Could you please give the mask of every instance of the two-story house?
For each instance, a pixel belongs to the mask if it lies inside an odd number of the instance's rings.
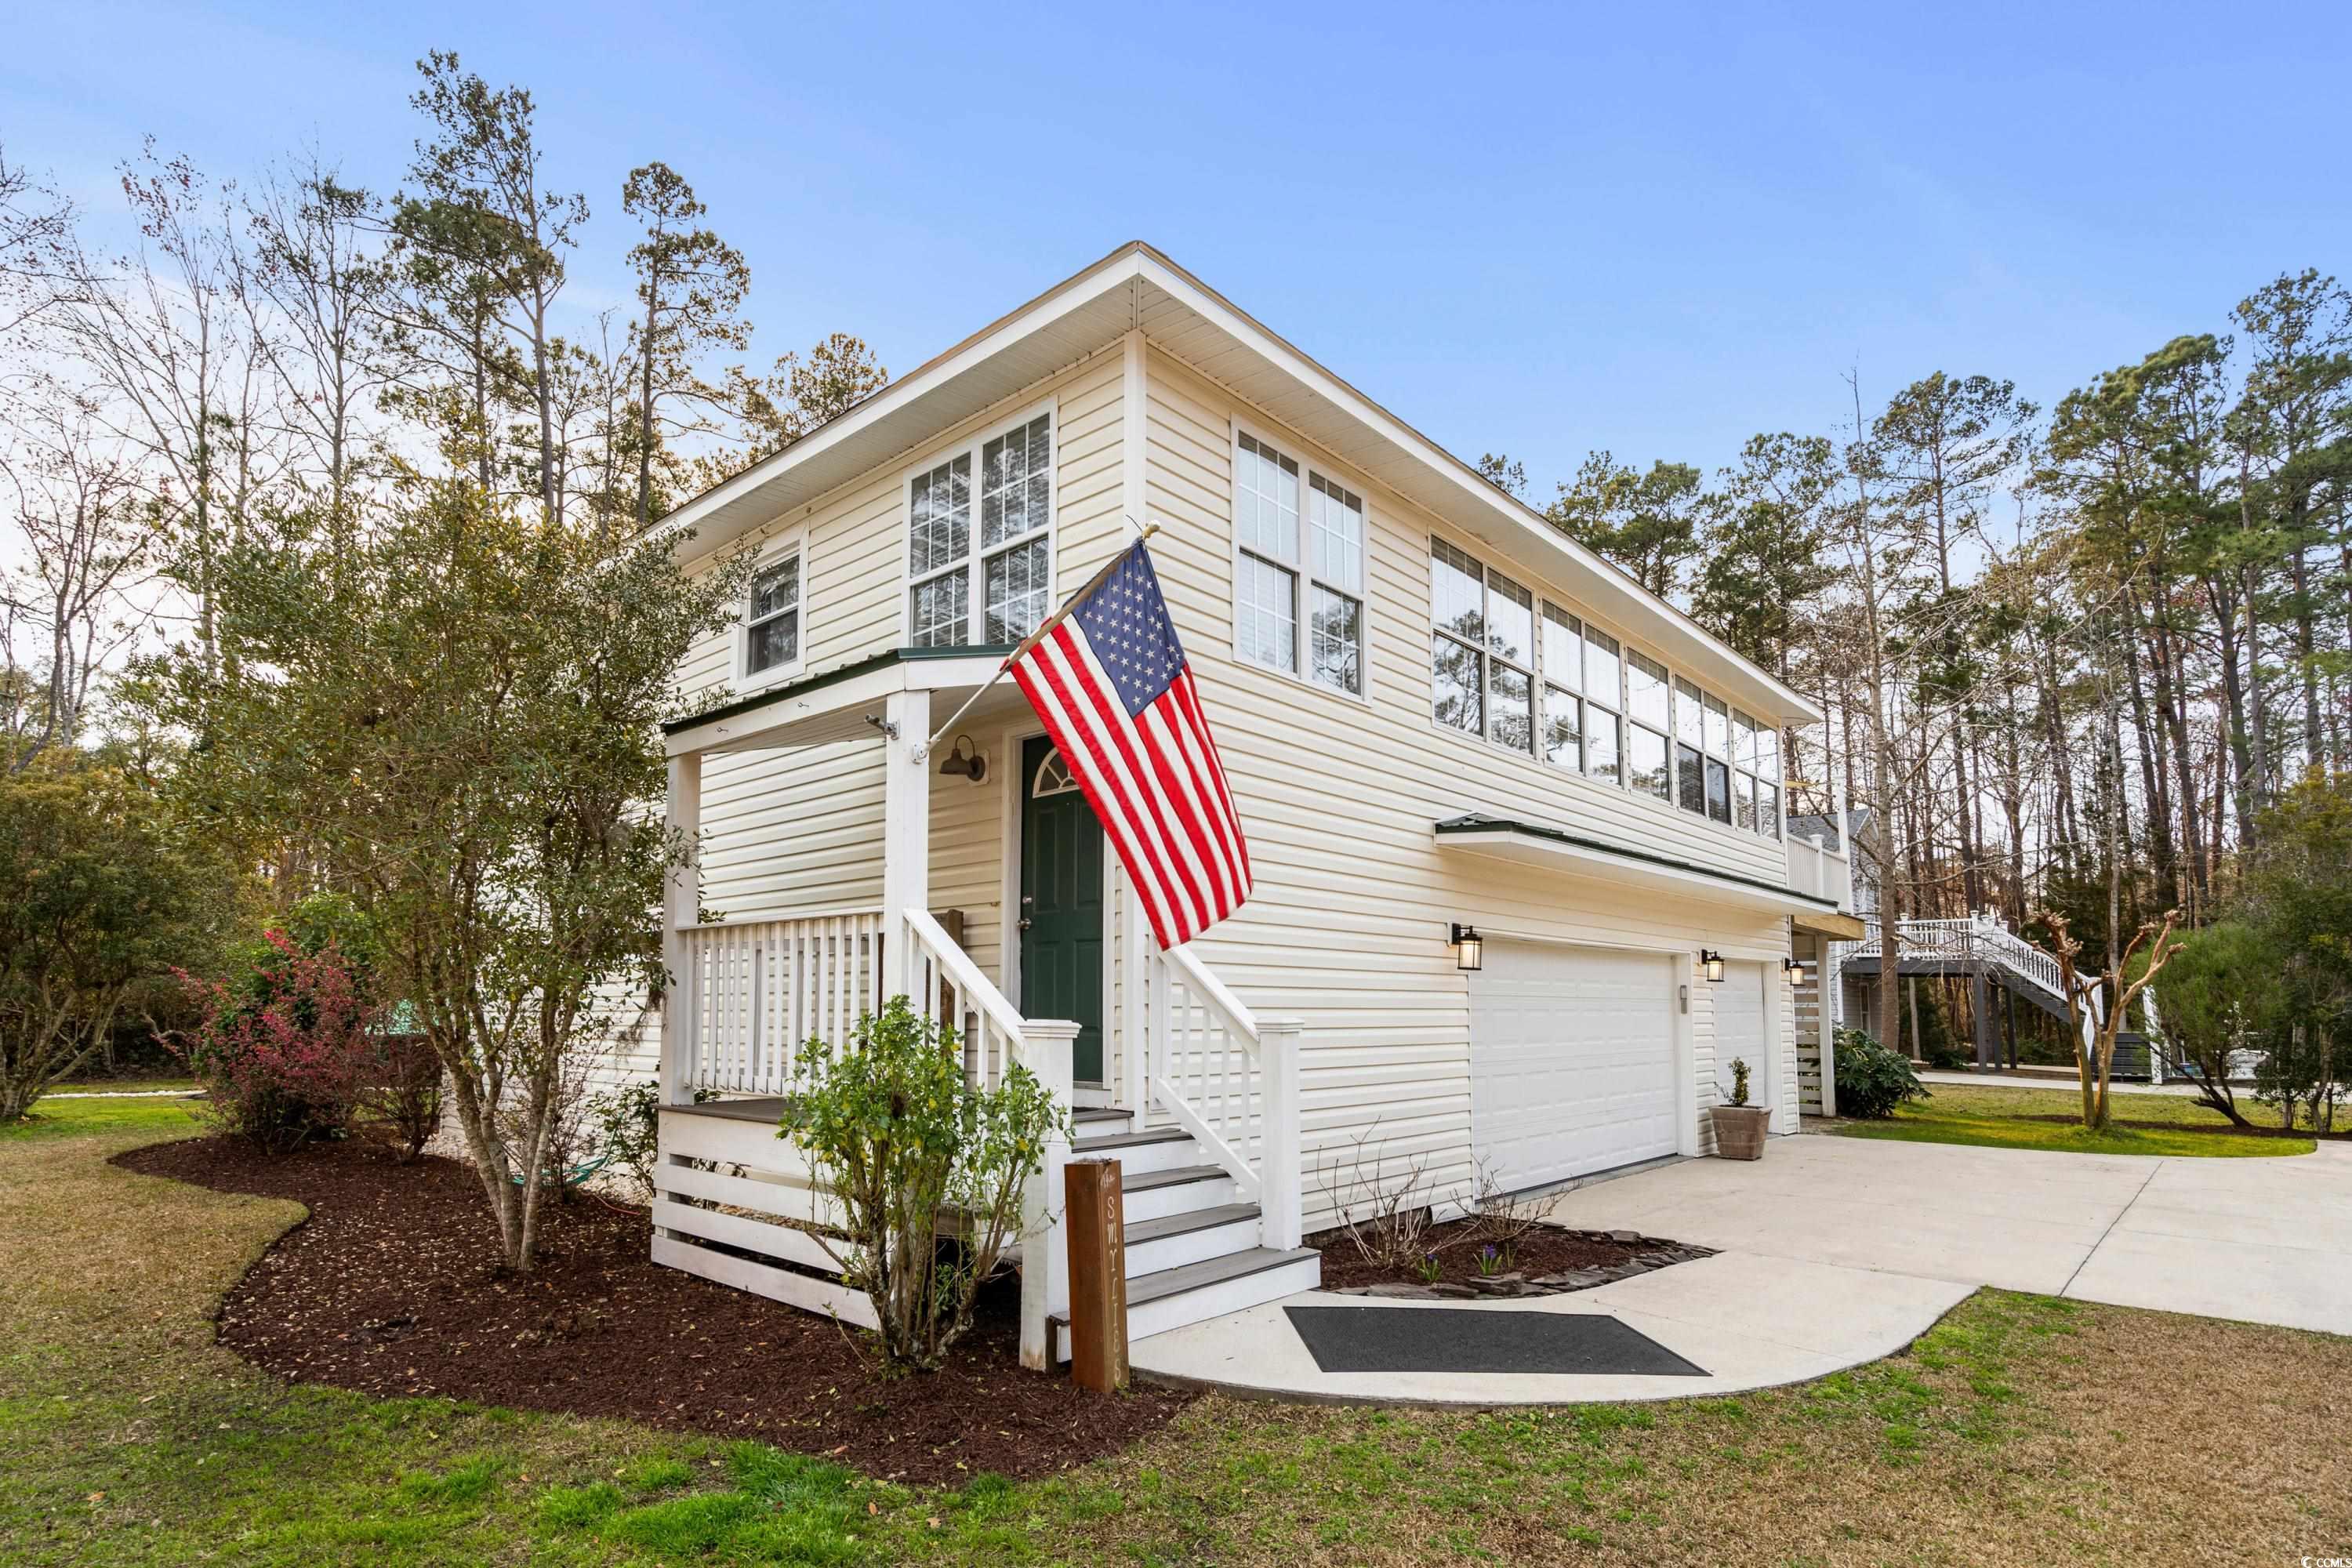
[[[1800,1096],[1791,930],[1835,915],[1844,868],[1785,837],[1782,735],[1822,718],[1810,702],[1147,245],[1125,245],[667,520],[689,570],[752,542],[758,566],[738,625],[696,651],[684,679],[711,704],[669,730],[672,821],[701,837],[700,866],[672,890],[662,1077],[675,1103],[702,1087],[732,1098],[666,1113],[656,1255],[685,1268],[854,1318],[860,1310],[793,1224],[823,1223],[826,1205],[772,1132],[792,1047],[902,991],[963,1029],[972,1074],[1025,1060],[1078,1108],[1077,1141],[1040,1183],[1035,1211],[1051,1222],[1063,1157],[1118,1157],[1126,1173],[1131,1332],[1138,1336],[1313,1286],[1317,1256],[1299,1242],[1384,1184],[1415,1179],[1441,1206],[1709,1149],[1706,1117],[1742,1058],[1779,1132],[1795,1131]],[[1089,810],[1014,687],[1000,681],[934,746],[930,731],[992,679],[1008,649],[1149,522],[1153,555],[1249,837],[1255,896],[1187,950],[1156,951]],[[1034,1361],[1065,1298],[1051,1235],[1024,1254]]]

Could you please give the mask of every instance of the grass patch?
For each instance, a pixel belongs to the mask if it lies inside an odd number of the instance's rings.
[[[214,1345],[206,1315],[221,1292],[300,1209],[133,1175],[103,1163],[114,1151],[182,1129],[115,1121],[103,1101],[76,1101],[41,1133],[0,1142],[0,1563],[29,1564],[625,1563],[1335,1564],[1825,1563],[1992,1563],[2292,1561],[2352,1545],[2352,1447],[2326,1439],[2352,1368],[2352,1341],[1993,1292],[1976,1295],[1902,1355],[1802,1385],[1721,1400],[1476,1413],[1306,1408],[1203,1399],[1164,1433],[1112,1459],[1037,1483],[977,1476],[961,1489],[908,1489],[806,1457],[594,1421],[278,1384]]]
[[[2237,1129],[2221,1115],[2184,1096],[2116,1092],[2112,1095],[2114,1125],[2101,1132],[2089,1132],[2079,1125],[2079,1099],[2074,1091],[1985,1085],[1933,1084],[1929,1100],[1900,1107],[1890,1120],[1839,1123],[1834,1130],[1847,1137],[2090,1153],[2200,1157],[2257,1157],[2309,1154],[2315,1146],[2312,1138],[2263,1129],[2250,1133]]]

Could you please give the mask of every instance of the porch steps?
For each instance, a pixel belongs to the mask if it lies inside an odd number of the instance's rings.
[[[1285,1251],[1265,1247],[1261,1208],[1240,1199],[1238,1184],[1224,1167],[1204,1158],[1204,1150],[1190,1134],[1176,1127],[1131,1131],[1133,1116],[1124,1109],[1095,1108],[1074,1113],[1073,1159],[1116,1159],[1121,1166],[1129,1333],[1131,1342],[1317,1287],[1320,1279],[1320,1254],[1310,1248]],[[1066,1313],[1048,1321],[1055,1360],[1069,1356]]]
[[[1134,1278],[1128,1282],[1128,1316],[1129,1342],[1318,1287],[1320,1279],[1320,1253],[1312,1248],[1280,1251],[1261,1247]],[[1070,1357],[1067,1314],[1049,1318],[1055,1361]]]

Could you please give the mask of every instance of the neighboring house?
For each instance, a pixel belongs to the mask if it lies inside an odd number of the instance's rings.
[[[781,1092],[791,1045],[903,991],[966,1029],[972,1073],[1023,1059],[1081,1107],[1076,1151],[1124,1163],[1131,1331],[1136,1337],[1310,1286],[1319,1275],[1299,1238],[1408,1180],[1442,1206],[1710,1148],[1706,1116],[1744,1058],[1776,1131],[1795,1132],[1801,1097],[1791,921],[1838,933],[1846,862],[1783,837],[1780,735],[1819,710],[1146,245],[1126,246],[668,519],[690,570],[753,543],[759,564],[740,625],[696,651],[683,679],[711,705],[669,729],[672,820],[702,835],[701,866],[672,892],[663,1079],[674,1103],[698,1087],[751,1098]],[[1017,691],[1003,682],[932,749],[925,739],[994,672],[1008,647],[1129,542],[1142,521],[1248,834],[1255,895],[1188,950],[1155,951],[1094,820]],[[667,1111],[656,1255],[701,1273],[856,1319],[863,1309],[801,1233],[755,1217],[822,1221],[826,1205],[773,1134],[774,1104],[753,1098]],[[1024,1256],[1032,1361],[1066,1298],[1060,1238],[1046,1234]],[[1035,1205],[1058,1211],[1058,1151]]]

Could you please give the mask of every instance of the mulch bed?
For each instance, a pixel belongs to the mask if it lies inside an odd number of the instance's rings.
[[[1575,1272],[1643,1271],[1660,1264],[1633,1265],[1672,1252],[1678,1262],[1685,1256],[1705,1256],[1708,1250],[1629,1231],[1582,1231],[1545,1225],[1520,1238],[1507,1259],[1496,1259],[1496,1274],[1517,1274],[1530,1280]],[[1378,1285],[1430,1283],[1422,1272],[1401,1274],[1366,1261],[1342,1234],[1331,1233],[1310,1239],[1322,1249],[1322,1288],[1328,1290],[1355,1289]],[[1465,1218],[1431,1227],[1423,1245],[1434,1253],[1437,1284],[1475,1287],[1493,1276],[1481,1273],[1477,1222]]]
[[[758,1440],[909,1482],[958,1484],[985,1471],[1019,1479],[1056,1471],[1118,1449],[1165,1425],[1193,1396],[1139,1382],[1128,1396],[1095,1395],[1060,1375],[1024,1372],[1018,1364],[1018,1282],[990,1288],[978,1320],[937,1374],[881,1378],[834,1322],[650,1262],[647,1215],[586,1197],[545,1209],[538,1266],[526,1276],[504,1270],[481,1184],[469,1166],[437,1158],[402,1167],[371,1145],[321,1143],[273,1158],[236,1139],[214,1137],[142,1148],[117,1158],[125,1168],[226,1192],[292,1199],[309,1206],[311,1217],[278,1240],[228,1293],[217,1319],[220,1342],[289,1381],[330,1384],[379,1395],[437,1395],[491,1405],[629,1419],[654,1426]]]

